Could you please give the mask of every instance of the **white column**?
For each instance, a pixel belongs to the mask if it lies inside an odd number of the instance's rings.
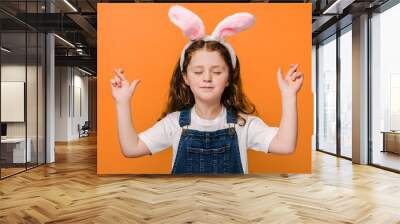
[[[46,35],[46,159],[45,163],[51,163],[55,162],[55,147],[54,143],[55,127],[55,45],[54,34],[50,33]],[[54,6],[50,1],[46,1],[46,12],[54,12]]]
[[[55,161],[55,147],[54,143],[55,127],[55,69],[54,71],[55,65],[55,55],[54,50],[55,46],[54,39],[54,35],[50,33],[46,35],[46,59],[47,63],[46,70],[46,83],[47,87],[46,98],[47,105],[46,112],[47,117],[46,118],[46,159],[46,163],[51,163]]]
[[[361,164],[368,164],[368,15],[365,14],[353,20],[352,29],[352,52],[353,50],[352,59],[353,64],[352,68],[353,72],[352,87],[352,93],[353,97],[352,104],[352,159],[354,163]]]

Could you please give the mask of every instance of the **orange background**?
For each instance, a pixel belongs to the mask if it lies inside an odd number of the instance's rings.
[[[183,47],[188,41],[183,35],[182,31],[170,22],[168,15],[169,3],[127,3],[121,4],[99,3],[98,8],[98,125],[97,170],[98,174],[169,174],[171,170],[172,152],[171,148],[156,154],[139,158],[124,158],[118,141],[115,105],[111,93],[110,80],[113,76],[113,69],[117,67],[124,68],[128,80],[141,79],[132,101],[132,114],[137,134],[152,126],[160,116],[166,102],[170,79]],[[262,119],[270,126],[278,127],[281,115],[281,99],[276,74],[277,68],[281,66],[285,74],[292,63],[298,63],[305,77],[302,89],[298,94],[298,114],[299,122],[298,143],[295,154],[289,155],[276,155],[248,150],[249,173],[311,173],[311,141],[313,125],[313,98],[311,90],[311,14],[311,4],[229,3],[189,3],[180,5],[186,7],[201,17],[206,27],[206,34],[210,34],[220,20],[234,13],[246,11],[256,15],[256,23],[252,28],[227,39],[235,49],[241,64],[241,74],[245,93],[256,106]]]

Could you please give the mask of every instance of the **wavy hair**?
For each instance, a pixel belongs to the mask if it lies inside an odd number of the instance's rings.
[[[168,114],[176,111],[180,111],[194,106],[195,102],[194,96],[189,86],[184,81],[183,75],[187,75],[187,68],[192,58],[193,53],[198,50],[205,49],[208,51],[216,51],[220,53],[229,69],[229,75],[228,80],[229,84],[225,89],[221,97],[221,103],[228,109],[232,111],[239,121],[239,125],[243,126],[247,122],[239,113],[250,115],[251,114],[258,114],[254,104],[247,98],[242,89],[242,83],[240,75],[240,64],[237,57],[235,69],[233,68],[229,52],[226,47],[217,41],[209,41],[199,40],[192,43],[185,52],[185,59],[183,65],[183,72],[181,72],[179,61],[179,59],[176,65],[170,82],[170,86],[167,104],[161,116],[158,120],[160,120]]]

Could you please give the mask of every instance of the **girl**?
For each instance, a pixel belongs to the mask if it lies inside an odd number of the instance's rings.
[[[153,154],[172,146],[173,150],[172,169],[172,174],[207,174],[228,173],[237,174],[248,173],[247,154],[246,150],[250,148],[267,153],[288,154],[294,152],[297,138],[297,120],[296,95],[301,87],[303,79],[303,74],[297,71],[299,65],[292,65],[284,79],[280,68],[277,73],[282,99],[282,116],[279,128],[269,127],[257,116],[255,107],[246,97],[242,90],[239,61],[232,47],[225,41],[225,37],[232,35],[245,30],[254,24],[254,16],[248,13],[238,13],[228,17],[218,24],[211,36],[204,36],[204,26],[200,18],[192,12],[180,6],[172,6],[169,12],[169,16],[172,22],[179,27],[190,40],[183,50],[172,77],[170,84],[170,90],[167,106],[161,117],[155,125],[141,133],[137,134],[132,123],[130,107],[130,101],[140,80],[135,80],[130,84],[124,75],[122,69],[115,69],[116,76],[111,81],[112,94],[115,99],[118,119],[119,140],[123,154],[127,157],[137,157]]]

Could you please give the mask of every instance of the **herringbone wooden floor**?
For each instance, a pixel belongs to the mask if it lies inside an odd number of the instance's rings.
[[[96,145],[95,138],[91,137],[80,141],[57,145],[56,163],[36,168],[4,180],[0,181],[0,223],[374,223],[400,223],[400,175],[368,166],[353,165],[350,161],[337,158],[318,152],[313,155],[313,173],[309,175],[292,174],[287,177],[279,175],[253,175],[242,177],[192,177],[180,178],[161,175],[155,176],[118,176],[100,177],[96,175]]]

